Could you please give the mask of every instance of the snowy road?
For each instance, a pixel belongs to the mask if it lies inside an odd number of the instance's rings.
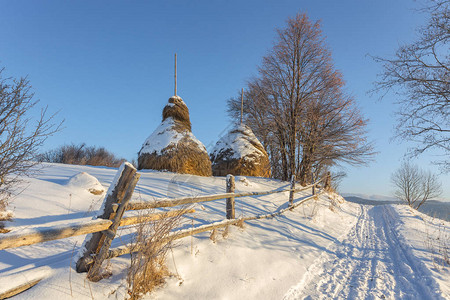
[[[318,258],[308,270],[300,283],[289,290],[283,299],[443,299],[437,284],[424,264],[413,255],[409,246],[397,230],[399,217],[394,209],[390,206],[361,206],[361,213],[355,225],[341,243],[332,246]]]

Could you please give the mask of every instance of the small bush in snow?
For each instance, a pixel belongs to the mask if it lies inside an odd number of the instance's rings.
[[[124,159],[117,158],[114,154],[110,152],[103,147],[87,146],[83,143],[84,144],[77,145],[73,144],[69,145],[65,145],[53,150],[48,151],[40,155],[40,161],[46,162],[70,164],[81,165],[104,166],[111,167],[119,167],[124,160]]]
[[[242,229],[244,229],[244,225],[245,223],[243,219],[240,219],[236,224],[236,226]]]
[[[434,266],[438,270],[447,268],[450,264],[450,235],[448,231],[446,231],[444,226],[439,222],[437,229],[432,232],[429,231],[430,226],[426,226],[426,232],[425,245],[429,252],[431,260]],[[438,219],[433,218],[434,221]]]
[[[131,245],[131,262],[127,276],[128,294],[130,299],[139,299],[165,282],[165,278],[171,275],[166,265],[166,259],[168,252],[172,246],[170,238],[170,232],[181,224],[183,212],[175,216],[158,220],[145,220],[146,216],[140,216],[143,218],[142,223],[136,225],[136,234]]]
[[[0,211],[0,233],[6,233],[10,231],[10,230],[4,228],[4,221],[9,221],[12,219],[13,215],[11,211],[6,211],[6,210],[4,211]]]

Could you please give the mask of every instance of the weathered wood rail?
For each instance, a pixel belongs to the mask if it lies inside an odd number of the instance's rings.
[[[37,227],[27,232],[21,233],[12,233],[5,236],[0,236],[0,250],[24,246],[60,239],[92,233],[103,231],[108,229],[113,223],[111,220],[97,219],[86,222],[75,222],[67,225],[55,226],[51,228],[45,227]],[[183,213],[192,213],[196,211],[193,209],[186,210],[178,210],[149,214],[144,218],[137,216],[125,217],[121,219],[120,226],[134,225],[142,222],[159,220],[163,218],[171,217]]]
[[[0,250],[18,247],[75,236],[88,234],[82,247],[83,252],[76,265],[77,272],[88,272],[88,278],[93,281],[101,280],[101,266],[104,260],[139,250],[139,248],[125,245],[110,250],[111,243],[115,236],[119,226],[124,226],[138,224],[142,222],[152,221],[195,212],[195,209],[182,209],[156,213],[150,213],[144,216],[122,217],[125,211],[173,207],[196,203],[226,199],[226,220],[204,225],[195,228],[176,231],[167,236],[163,242],[168,242],[188,236],[218,228],[224,227],[246,221],[274,217],[294,208],[312,199],[323,192],[323,188],[330,187],[330,174],[320,180],[314,182],[310,185],[298,188],[295,187],[295,176],[291,177],[290,188],[255,192],[243,192],[235,193],[234,176],[228,174],[226,182],[226,193],[191,197],[186,197],[171,199],[160,199],[155,201],[141,202],[129,202],[140,176],[132,165],[125,162],[119,169],[117,174],[108,191],[97,218],[87,222],[77,222],[62,226],[34,228],[30,232],[20,233],[11,232],[0,236]],[[266,214],[244,217],[235,219],[235,198],[253,196],[259,196],[280,193],[289,192],[288,206],[277,211]],[[312,189],[313,194],[294,204],[294,193]],[[317,186],[323,181],[322,190],[316,195]]]
[[[217,200],[224,199],[232,197],[237,198],[242,197],[267,195],[271,194],[289,192],[296,193],[307,190],[312,188],[312,184],[304,187],[291,189],[279,189],[266,191],[256,192],[225,193],[193,197],[187,197],[161,200],[144,202],[133,202],[128,204],[126,210],[137,210],[157,208],[172,207],[178,206],[186,204],[192,204],[197,203]],[[315,186],[323,180],[320,180],[314,184]]]
[[[272,213],[258,215],[239,218],[237,219],[229,219],[204,225],[190,229],[185,229],[174,232],[167,237],[161,242],[167,242],[172,241],[200,233],[208,231],[219,228],[222,228],[230,225],[234,225],[240,222],[274,217],[282,214],[289,210],[291,210],[300,205],[308,201],[313,199],[317,196],[323,193],[323,190],[319,193],[305,198],[291,206]],[[107,257],[108,259],[116,257],[127,254],[129,254],[131,249],[134,251],[139,251],[139,246],[131,247],[127,245],[123,245],[109,251]]]

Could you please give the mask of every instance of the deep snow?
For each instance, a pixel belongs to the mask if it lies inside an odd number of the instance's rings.
[[[243,229],[231,225],[227,239],[221,236],[221,229],[215,243],[209,239],[209,232],[180,240],[168,261],[170,269],[176,276],[168,279],[166,284],[146,298],[153,299],[294,299],[306,297],[312,299],[411,298],[415,299],[434,298],[450,298],[449,268],[440,266],[429,248],[429,240],[438,241],[449,237],[450,227],[448,222],[431,218],[402,205],[368,206],[347,202],[337,195],[324,195],[280,216],[270,219],[249,221]],[[85,274],[76,274],[72,259],[84,240],[84,235],[25,247],[0,251],[0,289],[9,287],[16,281],[45,276],[36,286],[16,297],[22,299],[123,299],[126,294],[126,269],[129,263],[128,255],[111,260],[112,277],[96,283],[85,281]],[[106,190],[113,180],[118,169],[99,167],[47,164],[42,174],[30,180],[28,188],[16,198],[12,207],[16,219],[6,225],[18,232],[29,230],[37,226],[52,226],[80,220],[90,220],[101,205],[103,196],[90,194],[84,187],[67,184],[69,178],[81,172],[85,172],[97,178]],[[144,170],[132,200],[144,201],[164,197],[175,197],[225,192],[225,179],[221,177],[202,177]],[[243,216],[268,213],[287,206],[288,193],[236,199],[236,215]],[[225,219],[225,199],[195,205],[196,213],[188,217],[183,229]],[[260,191],[287,187],[289,183],[270,179],[236,177],[236,191]],[[113,243],[113,247],[121,245],[130,239],[130,229],[123,229]],[[296,194],[296,202],[311,192]]]

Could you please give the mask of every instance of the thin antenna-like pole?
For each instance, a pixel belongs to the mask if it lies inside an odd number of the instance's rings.
[[[174,95],[177,96],[177,55],[175,52],[175,62],[174,77]]]
[[[243,122],[243,100],[244,90],[242,87],[241,94],[241,110],[240,121],[241,126]]]

